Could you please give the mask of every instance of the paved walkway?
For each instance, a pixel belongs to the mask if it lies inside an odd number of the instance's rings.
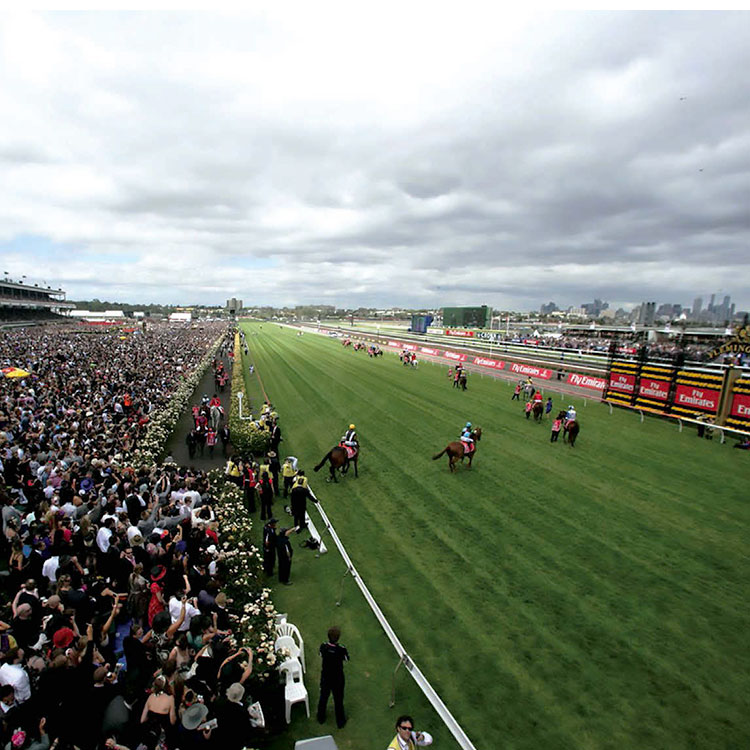
[[[209,452],[206,447],[203,457],[197,451],[195,458],[190,460],[185,439],[187,435],[193,426],[192,406],[200,403],[202,396],[207,393],[210,398],[216,392],[221,400],[225,413],[225,419],[228,419],[231,396],[231,388],[227,384],[224,393],[217,392],[215,386],[213,369],[210,367],[195,390],[167,443],[164,457],[171,455],[177,465],[192,467],[202,470],[208,470],[220,467],[225,464],[226,459],[222,451],[221,441],[217,442],[214,452],[213,458],[209,457]],[[224,368],[231,373],[229,358],[224,357]],[[227,447],[231,452],[231,444]]]

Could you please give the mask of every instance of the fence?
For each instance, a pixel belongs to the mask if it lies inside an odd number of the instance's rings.
[[[347,567],[346,575],[350,575],[357,585],[399,657],[399,661],[396,670],[402,663],[430,703],[463,750],[477,750],[473,744],[430,683],[409,655],[359,574],[334,528],[318,499],[310,487],[314,500],[324,526],[337,548]]]

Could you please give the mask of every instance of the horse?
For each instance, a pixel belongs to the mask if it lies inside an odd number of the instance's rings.
[[[474,450],[467,454],[465,448],[465,443],[461,441],[456,441],[449,443],[443,451],[433,456],[433,460],[439,459],[442,455],[447,453],[449,460],[449,468],[451,472],[455,472],[455,466],[460,459],[462,461],[468,454],[469,462],[468,468],[471,468],[473,458],[477,451],[477,443],[481,440],[482,432],[482,428],[478,427],[470,434],[474,442]]]
[[[316,473],[323,467],[327,460],[330,462],[329,471],[330,469],[330,477],[325,481],[332,481],[337,482],[336,473],[336,469],[341,469],[341,473],[345,475],[348,470],[350,463],[354,465],[355,478],[358,478],[358,463],[359,445],[355,450],[355,455],[349,458],[345,447],[337,445],[328,452],[323,458],[318,465],[313,468]]]
[[[569,443],[570,447],[574,447],[576,439],[580,430],[580,426],[576,420],[566,421],[566,411],[561,411],[558,415],[558,419],[563,420],[563,441]]]
[[[543,417],[544,406],[543,406],[542,402],[535,402],[532,409],[533,416],[535,422],[541,422]]]
[[[223,411],[221,406],[213,405],[210,410],[210,423],[213,429],[217,432],[223,417]]]
[[[463,391],[467,391],[467,377],[466,375],[462,373],[459,378],[458,383]]]

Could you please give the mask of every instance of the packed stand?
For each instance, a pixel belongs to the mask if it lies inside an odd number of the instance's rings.
[[[129,466],[129,456],[147,432],[150,421],[225,328],[217,324],[199,329],[163,329],[122,339],[116,335],[19,331],[0,338],[0,361],[31,371],[31,376],[0,382],[0,501],[2,505],[2,556],[9,564],[0,577],[4,614],[0,619],[0,740],[12,750],[79,747],[176,748],[245,747],[257,733],[247,708],[254,658],[253,651],[243,647],[243,623],[231,600],[240,577],[235,566],[250,570],[235,538],[222,531],[222,509],[215,499],[220,479],[195,470]],[[274,611],[259,596],[248,611],[270,619]]]

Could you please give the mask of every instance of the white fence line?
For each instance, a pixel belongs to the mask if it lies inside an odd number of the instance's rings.
[[[378,621],[407,670],[463,750],[477,750],[435,690],[410,656],[400,641],[377,603],[354,566],[348,554],[318,499],[310,487],[317,508],[325,527],[336,545],[347,567],[347,571],[353,578],[366,600]]]

